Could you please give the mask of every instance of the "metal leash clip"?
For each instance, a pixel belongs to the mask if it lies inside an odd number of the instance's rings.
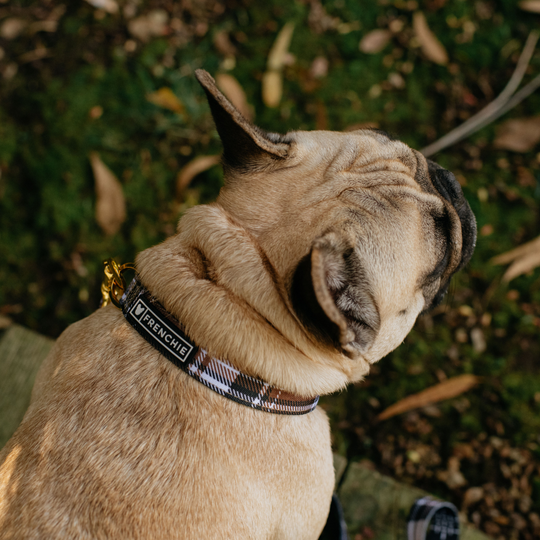
[[[121,308],[120,302],[119,301],[123,294],[126,288],[126,282],[122,274],[127,270],[135,270],[135,266],[131,263],[127,263],[123,265],[119,265],[111,258],[109,258],[103,262],[105,275],[101,287],[102,298],[100,307],[106,307],[111,301],[116,307]]]

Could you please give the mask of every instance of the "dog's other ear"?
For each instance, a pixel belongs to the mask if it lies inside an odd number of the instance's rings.
[[[282,140],[282,136],[274,133],[268,133],[247,121],[242,115],[219,90],[212,76],[204,70],[199,69],[194,72],[197,79],[205,91],[216,127],[224,148],[224,164],[236,168],[250,168],[270,159],[283,159],[288,155],[289,145]]]
[[[291,289],[291,297],[294,309],[307,328],[316,336],[325,341],[330,342],[350,356],[355,357],[367,350],[374,341],[380,326],[380,316],[371,289],[358,256],[350,244],[334,232],[330,232],[315,241],[310,252],[301,262],[295,272]]]

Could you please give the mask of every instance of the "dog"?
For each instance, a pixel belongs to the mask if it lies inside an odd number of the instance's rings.
[[[473,252],[476,235],[475,219],[454,176],[406,145],[378,130],[269,133],[247,122],[219,90],[209,73],[199,70],[195,73],[205,92],[223,147],[224,185],[216,202],[192,208],[180,219],[176,235],[138,255],[136,284],[122,298],[135,295],[134,303],[121,311],[111,304],[67,328],[41,367],[24,420],[0,455],[0,534],[1,538],[159,539],[317,539],[327,519],[334,483],[329,424],[325,413],[316,406],[317,396],[331,393],[365,377],[371,366],[400,344],[420,314],[442,299],[452,275],[466,264]],[[227,373],[257,386],[248,403],[241,401]],[[209,386],[204,363],[221,361],[213,371],[226,370]],[[183,370],[194,350],[198,356],[198,366]]]

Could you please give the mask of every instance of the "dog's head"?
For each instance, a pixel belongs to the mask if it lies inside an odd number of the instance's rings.
[[[400,344],[412,327],[418,315],[441,300],[453,274],[467,263],[473,252],[476,236],[475,219],[458,183],[452,174],[402,143],[377,130],[361,130],[343,133],[324,131],[307,132],[297,131],[283,135],[268,133],[249,123],[219,91],[209,73],[198,69],[197,78],[205,90],[224,149],[225,184],[217,201],[254,236],[273,274],[274,280],[291,312],[315,338],[340,350],[352,358],[361,356],[370,362],[377,361]]]

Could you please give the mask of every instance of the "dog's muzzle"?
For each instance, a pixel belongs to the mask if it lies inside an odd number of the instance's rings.
[[[461,260],[455,271],[457,272],[467,264],[472,256],[476,244],[477,230],[475,217],[468,203],[463,194],[460,184],[452,173],[430,160],[427,159],[429,175],[434,186],[440,194],[443,197],[453,206],[460,220],[462,229],[462,245]]]

